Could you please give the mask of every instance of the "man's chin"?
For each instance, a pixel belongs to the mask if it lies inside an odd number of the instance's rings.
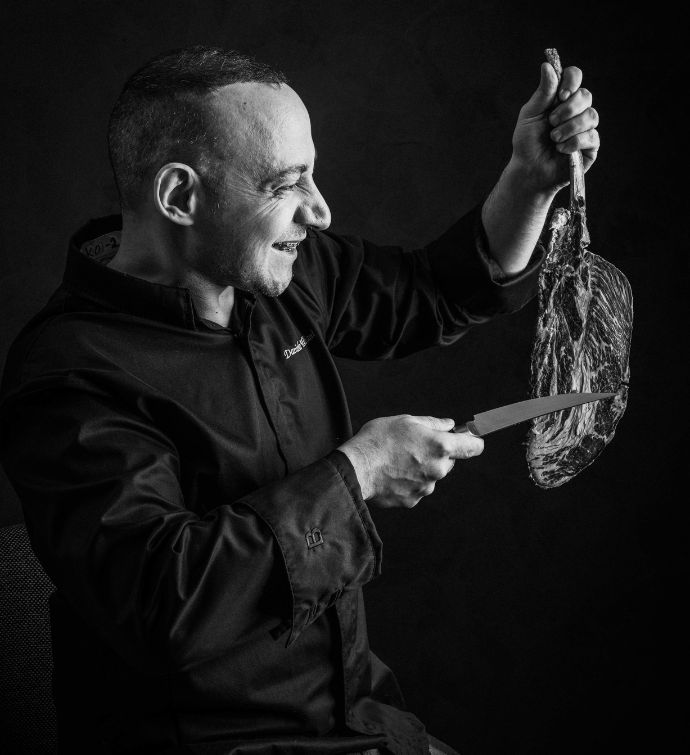
[[[290,284],[292,279],[292,275],[287,279],[281,279],[263,280],[258,282],[255,293],[259,293],[265,296],[273,298],[279,296],[287,289]]]
[[[216,282],[220,285],[245,291],[254,294],[260,294],[264,296],[273,298],[279,296],[287,289],[291,282],[293,276],[291,271],[286,275],[278,277],[270,277],[263,275],[254,274],[234,275],[227,273],[216,277]]]

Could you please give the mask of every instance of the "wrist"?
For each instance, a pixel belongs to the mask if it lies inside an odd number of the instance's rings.
[[[371,480],[371,471],[366,452],[361,449],[353,439],[350,439],[336,449],[346,455],[353,468],[362,493],[362,498],[366,501],[374,496],[373,486]]]
[[[533,166],[513,154],[509,162],[506,166],[499,181],[504,191],[513,198],[514,202],[519,203],[536,211],[544,211],[548,209],[557,193],[561,187],[546,187],[543,183],[543,178]]]
[[[505,168],[496,185],[485,201],[481,211],[481,218],[488,242],[488,253],[496,262],[506,276],[513,276],[522,272],[528,263],[541,234],[551,205],[556,192],[539,189],[529,175],[530,171],[517,159],[513,158]]]

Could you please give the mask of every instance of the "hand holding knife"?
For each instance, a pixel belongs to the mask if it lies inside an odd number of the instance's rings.
[[[447,475],[457,459],[468,459],[481,453],[484,445],[483,436],[518,423],[546,414],[593,401],[611,398],[616,393],[571,393],[526,400],[477,414],[469,421],[453,428],[453,419],[424,416],[401,415],[377,418],[368,422],[353,436],[337,448],[348,457],[359,483],[363,500],[381,507],[411,507],[434,490],[435,483]]]

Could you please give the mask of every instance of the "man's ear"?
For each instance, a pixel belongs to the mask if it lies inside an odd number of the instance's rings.
[[[198,175],[191,166],[181,163],[169,163],[160,168],[154,180],[154,203],[158,211],[166,218],[177,224],[187,226],[193,225],[199,198],[198,194],[200,184]]]

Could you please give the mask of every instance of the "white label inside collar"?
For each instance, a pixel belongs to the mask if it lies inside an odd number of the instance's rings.
[[[80,252],[89,258],[98,262],[107,263],[114,257],[118,250],[120,245],[121,231],[114,231],[114,232],[102,235],[86,242],[80,247]]]

